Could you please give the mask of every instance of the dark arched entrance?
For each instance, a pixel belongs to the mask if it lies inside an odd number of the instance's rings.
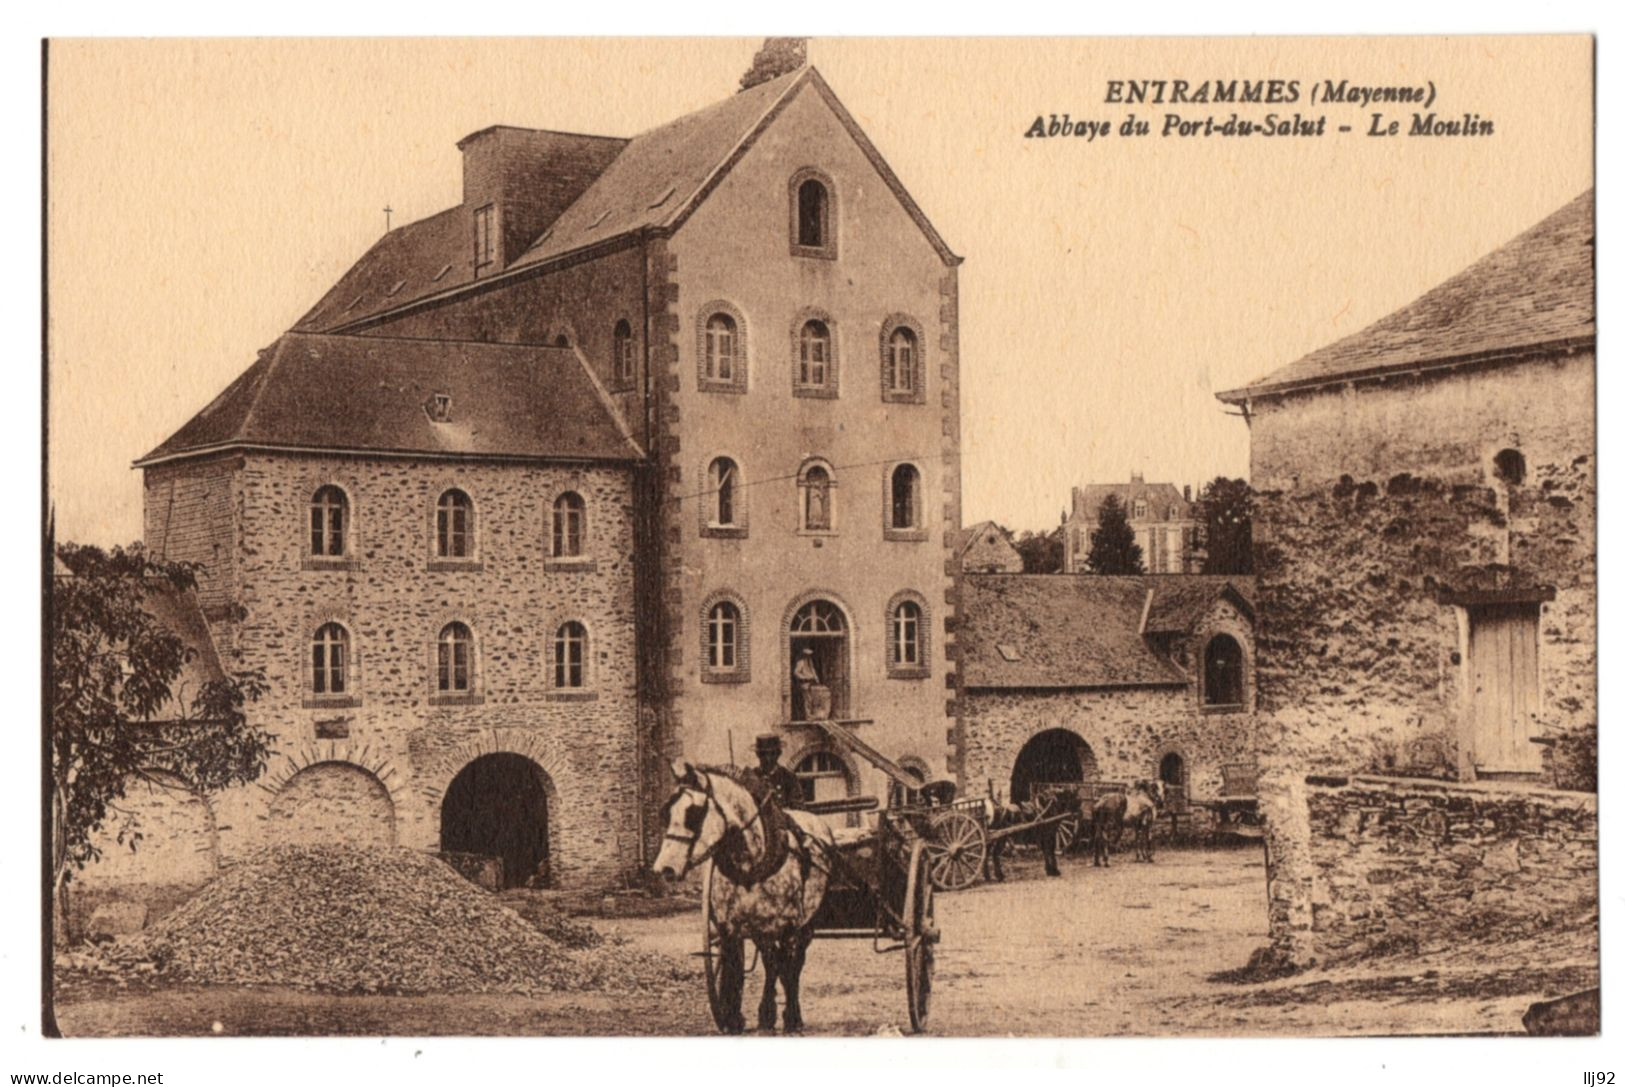
[[[477,757],[459,772],[445,792],[441,814],[441,850],[501,857],[505,887],[520,886],[533,876],[548,858],[547,803],[545,777],[540,767],[525,756],[509,753],[494,753]]]
[[[1097,777],[1095,760],[1089,745],[1078,735],[1066,729],[1051,729],[1036,734],[1022,748],[1016,760],[1011,779],[1010,799],[1015,803],[1028,800],[1033,783],[1080,782]]]

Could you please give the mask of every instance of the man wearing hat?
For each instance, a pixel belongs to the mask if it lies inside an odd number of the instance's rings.
[[[781,806],[786,809],[802,806],[801,782],[793,773],[778,763],[782,750],[782,742],[778,735],[768,732],[757,737],[755,748],[759,762],[756,772],[771,790]]]

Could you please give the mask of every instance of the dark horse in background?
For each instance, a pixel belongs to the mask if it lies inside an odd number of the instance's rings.
[[[1041,796],[1017,803],[1007,803],[992,799],[988,801],[988,827],[990,838],[987,861],[991,877],[996,881],[1003,881],[1002,855],[1007,844],[1015,840],[1038,845],[1044,857],[1044,868],[1047,876],[1056,877],[1060,875],[1057,859],[1058,817],[1081,812],[1082,804],[1081,796],[1076,789],[1047,789]],[[1044,819],[1042,824],[1026,831],[1000,836],[999,831],[1034,823]]]
[[[1096,800],[1091,810],[1091,842],[1095,866],[1109,866],[1110,851],[1119,847],[1125,827],[1134,830],[1136,859],[1148,863],[1152,861],[1151,831],[1157,815],[1164,803],[1163,783],[1142,781],[1127,792],[1117,791],[1104,794]]]

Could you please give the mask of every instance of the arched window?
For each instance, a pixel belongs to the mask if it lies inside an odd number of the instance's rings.
[[[803,802],[811,802],[845,798],[849,791],[850,777],[847,766],[841,758],[832,752],[824,750],[817,750],[808,754],[797,762],[794,772],[801,784]]]
[[[553,508],[553,524],[552,555],[556,558],[580,557],[583,551],[585,503],[581,496],[574,492],[565,492],[555,500]]]
[[[710,508],[711,516],[709,520],[712,527],[725,528],[738,527],[738,468],[735,462],[727,457],[716,457],[710,464],[708,470],[708,488],[711,498]]]
[[[830,472],[823,464],[815,463],[803,468],[800,481],[801,499],[801,526],[803,531],[821,532],[832,531],[834,526],[833,495],[834,481]]]
[[[554,348],[568,348],[570,345],[570,338],[565,334],[561,333],[555,336],[554,343]]]
[[[1521,485],[1526,477],[1526,462],[1522,453],[1516,449],[1509,448],[1499,451],[1494,458],[1495,477],[1508,485]]]
[[[823,389],[829,387],[832,356],[832,339],[829,326],[822,320],[813,319],[805,322],[800,328],[798,340],[798,359],[796,375],[796,385],[810,389]]]
[[[554,643],[554,686],[561,689],[580,689],[586,686],[587,633],[583,624],[571,620],[560,626],[556,633]]]
[[[707,636],[706,665],[709,670],[716,672],[731,672],[737,669],[739,662],[740,611],[732,601],[720,601],[710,608],[707,618]]]
[[[828,599],[814,598],[789,612],[784,649],[787,709],[793,722],[851,717],[850,653],[851,635],[846,615],[840,606]]]
[[[314,695],[344,695],[350,688],[349,634],[338,622],[329,622],[318,628],[312,642],[312,663],[311,688]]]
[[[712,313],[706,322],[705,327],[703,376],[708,380],[724,383],[735,382],[737,343],[737,325],[733,318],[723,313]]]
[[[343,491],[335,485],[326,485],[319,488],[312,497],[310,508],[310,555],[318,557],[339,557],[345,555],[348,524],[348,501]]]
[[[797,192],[797,245],[806,248],[824,248],[828,243],[829,194],[823,183],[815,178],[808,178],[799,185]]]
[[[452,622],[443,627],[439,634],[437,652],[437,690],[444,693],[466,693],[472,690],[473,676],[473,638],[470,629],[460,622]]]
[[[922,608],[912,600],[906,600],[897,604],[892,612],[890,625],[891,633],[892,660],[898,668],[919,668],[923,663],[922,628]]]
[[[1203,686],[1203,702],[1209,706],[1240,706],[1244,701],[1244,661],[1240,645],[1230,635],[1218,634],[1209,640],[1204,651]]]
[[[1164,755],[1160,761],[1158,771],[1158,778],[1164,785],[1172,787],[1183,787],[1186,783],[1186,765],[1183,756],[1175,752],[1171,752]]]
[[[910,464],[902,464],[893,469],[890,478],[890,528],[897,530],[914,530],[921,527],[920,508],[920,474],[917,468]]]
[[[471,500],[465,492],[454,488],[443,493],[438,500],[436,514],[436,555],[442,558],[465,558],[472,555],[473,546],[473,512]]]
[[[633,379],[635,370],[633,347],[632,330],[629,322],[623,318],[617,322],[613,329],[614,371],[615,378],[618,383],[627,383]]]
[[[913,394],[917,383],[917,342],[914,332],[906,327],[899,327],[890,334],[886,349],[885,388],[890,392],[904,395]]]

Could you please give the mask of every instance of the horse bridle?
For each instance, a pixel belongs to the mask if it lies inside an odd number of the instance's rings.
[[[669,826],[664,836],[665,840],[687,843],[684,868],[677,876],[682,878],[710,858],[729,841],[730,835],[742,833],[762,818],[766,805],[759,804],[755,815],[746,823],[736,826],[728,822],[727,815],[719,805],[715,804],[715,798],[709,775],[696,775],[703,783],[704,803],[701,810],[708,810],[714,807],[724,826],[724,830],[716,842],[696,858],[694,854],[694,847],[698,840],[698,831],[689,835],[679,835],[671,833]]]

